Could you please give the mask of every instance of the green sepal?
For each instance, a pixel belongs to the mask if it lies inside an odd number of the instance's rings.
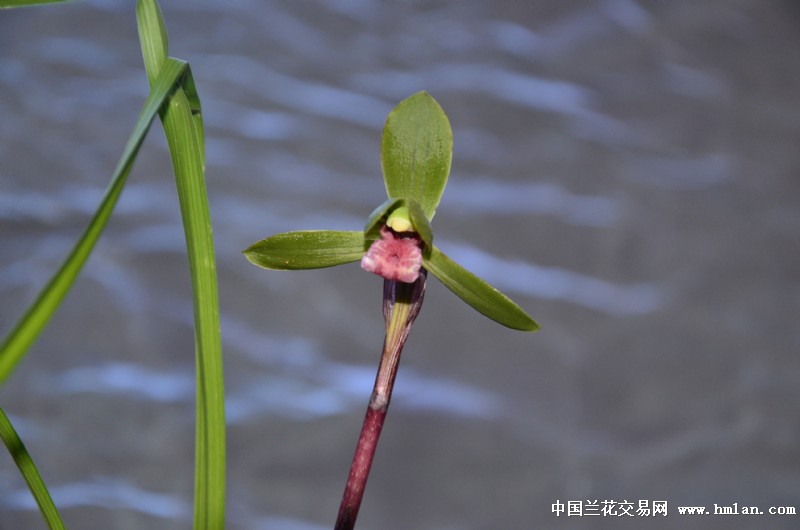
[[[275,270],[295,270],[324,268],[352,262],[360,260],[371,242],[362,231],[344,231],[311,230],[281,233],[255,243],[242,252],[251,263],[264,268]]]
[[[427,92],[419,92],[402,101],[390,112],[383,130],[381,152],[381,159],[387,193],[390,198],[412,199],[418,203],[428,220],[432,219],[445,187],[450,170],[453,142],[451,126],[445,113],[436,101]]]
[[[434,246],[428,256],[423,255],[423,266],[450,290],[475,309],[484,315],[507,327],[518,330],[532,332],[538,331],[540,325],[516,304],[505,295],[480,278],[470,272],[448,257]]]

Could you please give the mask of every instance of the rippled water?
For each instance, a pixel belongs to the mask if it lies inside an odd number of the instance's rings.
[[[797,506],[800,483],[800,336],[795,321],[800,311],[800,187],[797,180],[800,95],[800,14],[792,1],[688,2],[387,2],[343,0],[328,2],[163,2],[174,55],[190,61],[200,91],[207,128],[208,184],[218,257],[229,429],[229,528],[303,530],[331,527],[373,380],[382,338],[381,281],[352,266],[302,273],[265,272],[249,265],[239,251],[275,231],[312,228],[357,229],[385,196],[379,166],[380,129],[390,108],[414,91],[426,89],[443,105],[454,127],[455,153],[451,179],[434,223],[441,249],[513,297],[544,326],[532,337],[500,328],[465,306],[433,279],[404,356],[392,406],[360,517],[360,527],[388,529],[669,528],[701,527],[675,512],[678,505]],[[191,301],[177,201],[160,127],[152,128],[106,234],[61,310],[0,394],[71,528],[187,528],[191,521],[194,411],[194,369]],[[98,202],[147,91],[137,40],[133,3],[100,1],[0,12],[0,330],[6,332],[67,252]],[[556,518],[549,509],[556,500],[669,500],[666,519]],[[9,458],[0,464],[0,528],[39,528],[41,518]],[[746,517],[706,517],[702,528],[753,528]],[[793,517],[762,516],[758,528],[795,528]]]

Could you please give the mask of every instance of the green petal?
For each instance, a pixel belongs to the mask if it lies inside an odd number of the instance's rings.
[[[409,211],[411,222],[415,230],[425,244],[425,250],[427,251],[433,247],[433,234],[431,226],[420,205],[412,199],[405,201]]]
[[[372,212],[365,225],[364,234],[371,239],[378,239],[380,228],[384,223],[389,214],[404,203],[403,199],[387,199]]]
[[[297,231],[278,234],[255,243],[242,253],[252,263],[264,268],[276,270],[294,270],[323,268],[353,262],[361,259],[369,242],[361,231]]]
[[[462,267],[433,246],[429,257],[423,257],[423,266],[445,285],[450,290],[479,312],[503,325],[513,329],[534,332],[539,329],[539,325],[523,310],[506,296],[483,280]]]
[[[412,199],[388,199],[372,212],[365,226],[364,232],[367,238],[373,240],[378,239],[380,227],[385,223],[388,216],[395,210],[400,207],[404,206],[408,208],[410,219],[414,229],[425,244],[425,249],[432,248],[433,234],[430,223],[419,204]]]
[[[390,198],[405,198],[415,200],[421,207],[428,220],[432,219],[445,187],[450,169],[453,142],[450,124],[446,115],[437,102],[427,92],[419,92],[402,101],[388,116],[383,132],[381,156],[382,165],[387,192]]]

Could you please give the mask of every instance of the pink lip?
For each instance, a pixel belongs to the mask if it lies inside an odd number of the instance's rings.
[[[386,227],[381,227],[381,238],[373,243],[362,259],[361,264],[363,269],[387,279],[408,283],[416,281],[419,276],[422,260],[422,254],[417,237],[402,237]]]

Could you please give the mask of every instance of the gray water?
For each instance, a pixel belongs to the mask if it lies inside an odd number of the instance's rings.
[[[357,229],[385,197],[379,163],[380,131],[389,109],[412,93],[425,88],[443,105],[454,127],[455,151],[450,181],[433,226],[441,249],[510,295],[544,326],[536,336],[509,331],[480,316],[433,280],[403,357],[395,395],[360,515],[361,529],[706,528],[797,528],[797,516],[680,516],[678,505],[800,506],[800,251],[799,166],[800,114],[800,9],[790,1],[377,2],[373,0],[228,2],[163,1],[173,55],[191,61],[207,123],[208,185],[218,256],[229,431],[229,529],[318,530],[332,526],[372,383],[382,341],[381,280],[353,266],[287,274],[256,269],[241,257],[242,248],[277,231],[312,228]],[[29,446],[70,528],[190,528],[193,479],[194,375],[191,299],[177,200],[160,126],[153,126],[108,229],[60,312],[1,391],[0,400]],[[136,32],[133,2],[104,1],[0,12],[0,333],[6,333],[69,249],[99,200],[147,92]],[[45,528],[9,457],[0,458],[0,529]],[[587,500],[668,502],[667,517],[556,517],[552,503]]]

